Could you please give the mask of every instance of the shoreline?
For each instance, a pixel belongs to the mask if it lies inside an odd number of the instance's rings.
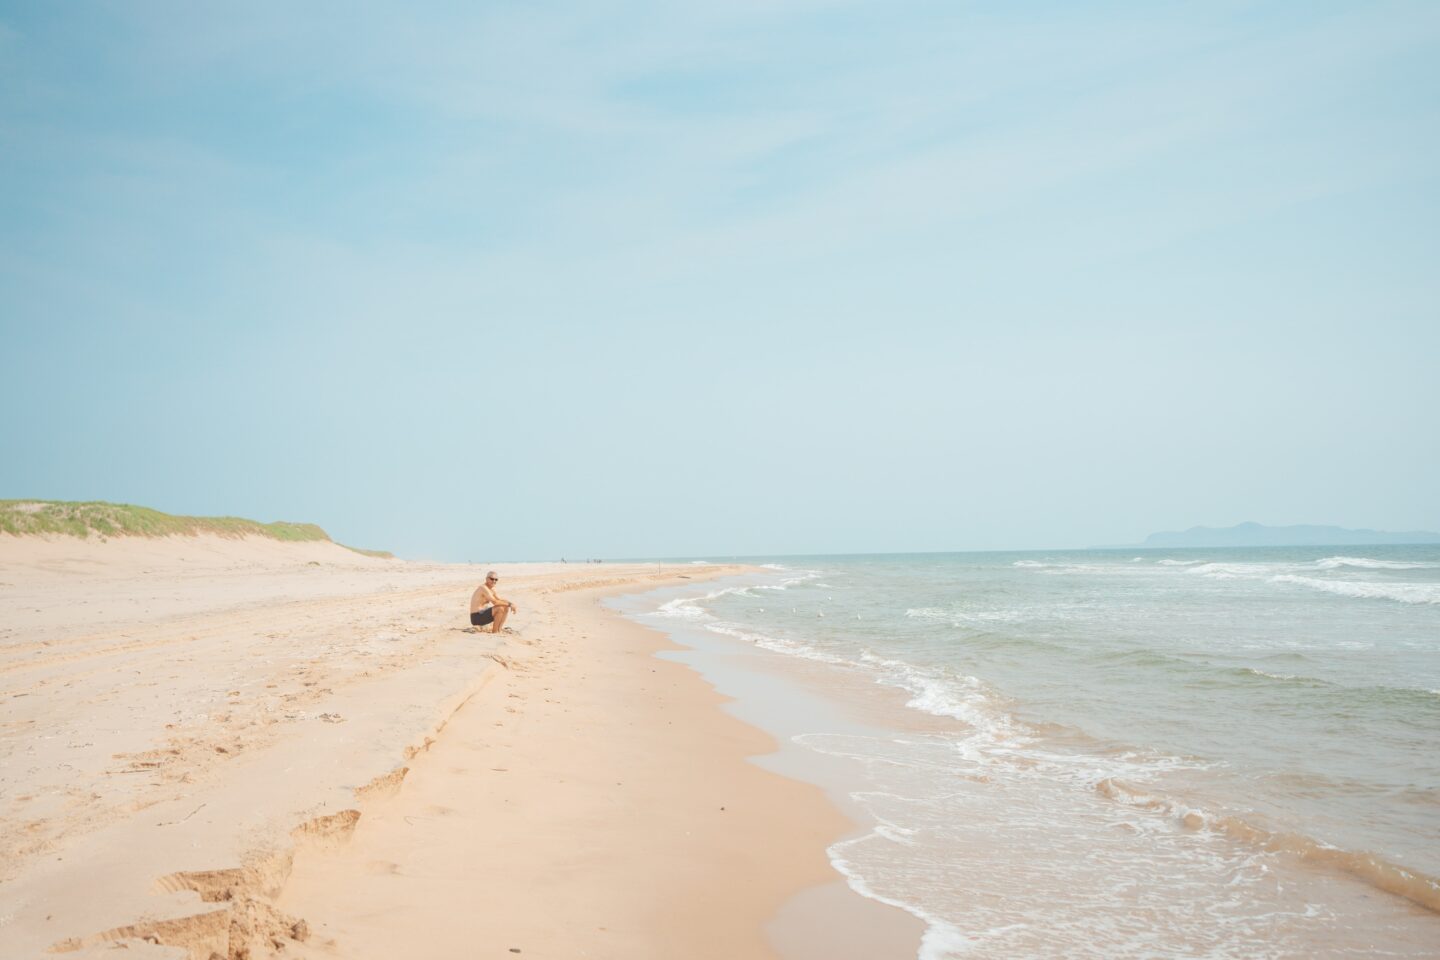
[[[398,954],[448,956],[478,943],[531,955],[724,958],[761,957],[913,956],[918,938],[907,917],[850,893],[828,863],[826,847],[855,828],[819,788],[751,762],[778,747],[772,737],[721,709],[726,700],[696,670],[658,654],[681,650],[669,637],[601,606],[602,599],[637,592],[632,582],[546,598],[552,632],[522,637],[494,689],[457,712],[444,735],[414,765],[397,795],[375,804],[344,848],[300,858],[280,906],[321,918],[316,934],[334,939],[334,956],[377,959]],[[821,925],[810,936],[773,937],[771,922],[787,914],[794,923]],[[848,947],[884,945],[882,952],[834,953],[836,930],[852,934]],[[433,931],[422,946],[408,937],[422,925]],[[441,918],[461,918],[437,933]]]
[[[653,619],[654,602],[684,599],[684,587],[661,586],[647,592],[612,599],[610,607],[628,619],[663,631],[674,645],[659,656],[690,668],[722,695],[726,712],[771,737],[775,750],[753,761],[782,776],[816,786],[850,823],[850,829],[825,846],[833,880],[824,886],[810,888],[790,900],[768,926],[772,941],[782,946],[782,955],[832,957],[840,960],[897,956],[927,956],[926,951],[950,937],[942,922],[923,915],[915,907],[855,887],[866,883],[837,860],[837,851],[872,834],[875,822],[854,799],[851,792],[867,787],[849,764],[801,745],[796,738],[816,734],[881,738],[927,735],[943,723],[938,718],[902,711],[906,698],[898,691],[832,672],[833,665],[788,658],[731,637],[706,631],[686,619]],[[824,952],[817,952],[816,931],[824,935]]]
[[[668,638],[600,607],[600,598],[742,572],[734,566],[496,564],[522,611],[518,636],[477,636],[457,626],[481,566],[422,564],[207,538],[98,544],[8,539],[0,552],[0,733],[0,839],[13,855],[0,882],[0,944],[7,956],[99,955],[123,944],[138,958],[440,956],[521,936],[531,954],[722,957],[832,957],[800,942],[777,954],[765,927],[781,911],[830,927],[854,906],[825,889],[838,883],[824,850],[853,826],[816,787],[776,774],[747,759],[776,749],[768,735],[730,716],[701,674],[654,654],[674,648]],[[364,851],[396,840],[396,815],[405,832],[433,819],[433,846],[401,843],[407,855],[436,854],[452,873],[417,871]],[[385,937],[371,935],[354,904],[365,891],[380,892]],[[443,891],[473,891],[490,884],[485,904],[511,903],[478,919]],[[915,938],[887,932],[899,956],[913,955]],[[556,931],[555,903],[566,903],[577,919]],[[438,895],[416,876],[446,877]],[[480,766],[485,752],[510,758]]]

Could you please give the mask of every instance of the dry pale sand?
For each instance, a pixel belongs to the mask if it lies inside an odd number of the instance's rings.
[[[598,595],[725,573],[726,569],[637,565],[500,565],[502,593],[520,602],[516,636],[479,635],[464,629],[465,604],[482,568],[373,559],[330,545],[211,538],[79,540],[0,537],[0,957],[91,956],[164,957],[480,957],[759,957],[775,955],[762,929],[782,909],[826,927],[851,956],[913,956],[918,931],[911,919],[836,888],[823,849],[849,826],[817,789],[761,770],[744,758],[771,749],[768,738],[719,710],[720,698],[689,668],[651,656],[666,640],[598,607]],[[811,953],[791,922],[785,956],[833,955],[817,933]]]

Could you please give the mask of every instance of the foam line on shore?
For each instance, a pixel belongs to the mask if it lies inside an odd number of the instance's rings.
[[[1216,814],[1146,790],[1116,778],[1105,778],[1095,785],[1098,794],[1121,803],[1157,812],[1192,830],[1207,830],[1224,835],[1238,842],[1269,852],[1291,855],[1309,863],[1348,874],[1383,892],[1404,898],[1435,913],[1440,913],[1440,880],[1369,852],[1346,850],[1298,833],[1267,830],[1242,816]]]

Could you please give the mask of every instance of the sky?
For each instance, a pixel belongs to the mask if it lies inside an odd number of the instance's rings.
[[[1440,6],[1431,2],[870,2],[866,0],[545,3],[0,3],[0,498],[110,500],[181,513],[317,522],[339,541],[425,559],[469,561],[1049,548],[1135,542],[1154,531],[1243,521],[1440,531]]]

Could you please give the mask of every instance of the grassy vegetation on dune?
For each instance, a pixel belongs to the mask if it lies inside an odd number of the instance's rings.
[[[333,542],[325,531],[317,525],[285,522],[262,523],[238,517],[195,517],[170,515],[149,508],[125,504],[26,500],[0,500],[0,532],[19,535],[118,536],[161,537],[165,536],[211,534],[231,538],[259,536],[281,541],[296,542],[316,541]],[[355,552],[370,556],[393,557],[390,553],[346,547]]]
[[[105,536],[140,536],[151,537],[208,533],[235,538],[254,535],[285,541],[327,541],[331,538],[317,525],[280,522],[267,524],[236,517],[195,517],[170,515],[146,507],[102,502],[73,502],[22,500],[0,500],[0,530],[14,534],[57,534],[84,537],[94,534]]]
[[[384,559],[393,559],[396,557],[392,552],[380,550],[372,550],[354,547],[343,544],[336,544],[348,550],[367,556]]]

